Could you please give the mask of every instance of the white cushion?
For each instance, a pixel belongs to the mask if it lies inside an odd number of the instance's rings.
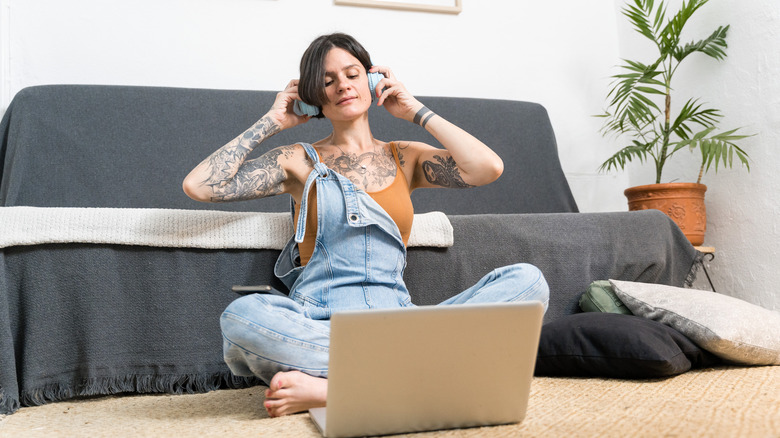
[[[15,246],[55,243],[81,243],[135,245],[162,247],[221,249],[283,249],[294,231],[290,213],[258,212],[245,212],[140,208],[96,208],[11,206],[0,208],[0,223],[2,227],[0,234],[0,248]],[[454,243],[454,232],[448,217],[442,212],[430,212],[415,215],[407,247],[451,247]]]
[[[712,292],[653,284],[610,280],[618,296],[629,309],[636,315],[660,322],[678,330],[704,349],[732,363],[755,365],[780,365],[780,312],[772,311],[733,297]]]

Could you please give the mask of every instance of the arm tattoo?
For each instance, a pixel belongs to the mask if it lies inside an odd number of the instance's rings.
[[[278,158],[282,155],[286,155],[285,148],[277,148],[254,160],[249,161],[242,165],[228,184],[211,186],[213,193],[212,202],[220,202],[244,200],[272,196],[282,193],[282,184],[285,176],[284,171],[278,162]]]
[[[454,160],[451,156],[444,158],[438,155],[433,156],[438,163],[431,161],[423,161],[422,167],[426,179],[430,184],[448,188],[465,188],[476,187],[467,183],[461,178],[460,173]]]
[[[277,159],[281,154],[288,155],[292,152],[282,148],[272,151],[255,160],[245,163],[245,159],[252,150],[265,140],[281,130],[270,118],[262,118],[252,127],[210,156],[206,161],[208,177],[203,181],[203,185],[210,187],[213,193],[211,200],[217,202],[248,199],[278,194],[281,190],[279,183],[283,182],[284,173]]]

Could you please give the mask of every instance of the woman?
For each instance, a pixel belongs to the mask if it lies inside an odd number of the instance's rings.
[[[287,193],[294,199],[295,234],[276,261],[275,274],[290,288],[290,297],[254,294],[242,297],[230,304],[221,317],[225,360],[235,375],[256,375],[268,383],[265,406],[271,416],[286,415],[326,404],[330,314],[340,310],[413,306],[402,277],[406,262],[406,245],[414,216],[409,193],[418,188],[481,186],[497,179],[503,171],[503,161],[485,144],[426,108],[406,90],[388,67],[373,66],[365,49],[350,36],[338,33],[316,38],[301,58],[300,80],[292,80],[263,117],[256,124],[204,160],[184,179],[183,188],[191,198],[209,203],[259,198]],[[442,304],[535,300],[548,304],[548,287],[539,270],[525,263],[496,269],[472,287]],[[273,134],[309,121],[311,117],[293,109],[296,99],[318,107],[321,116],[330,120],[333,130],[329,136],[311,145],[303,143],[277,147],[255,159],[246,160],[247,155]],[[445,149],[418,142],[383,142],[372,137],[367,114],[373,98],[393,116],[418,124],[432,134]],[[373,97],[367,77],[368,73],[382,73]]]

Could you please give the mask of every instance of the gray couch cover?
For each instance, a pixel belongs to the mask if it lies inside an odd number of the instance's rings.
[[[271,284],[284,289],[271,272],[278,250],[218,250],[70,243],[5,247],[0,251],[0,413],[10,413],[19,408],[78,396],[127,392],[196,392],[258,384],[258,380],[232,377],[221,358],[220,312],[237,296],[229,289],[232,284]],[[450,248],[410,248],[405,277],[415,304],[436,304],[468,287],[493,268],[517,262],[533,263],[543,271],[552,291],[546,322],[578,311],[577,299],[592,280],[611,278],[681,286],[692,278],[699,255],[671,220],[658,211],[579,214],[559,162],[554,134],[544,107],[534,103],[480,99],[420,97],[428,107],[482,139],[504,159],[505,172],[495,184],[467,190],[417,190],[413,195],[416,212],[445,211],[454,227],[455,245]],[[181,190],[181,180],[198,162],[256,121],[270,106],[276,92],[112,86],[55,85],[26,88],[15,96],[0,125],[0,206],[214,209],[242,211],[288,211],[289,199],[282,197],[232,204],[202,204],[188,199]],[[371,109],[373,135],[384,140],[420,140],[437,144],[422,128],[394,119],[381,109]],[[328,121],[315,120],[269,139],[267,147],[319,139],[329,133]]]

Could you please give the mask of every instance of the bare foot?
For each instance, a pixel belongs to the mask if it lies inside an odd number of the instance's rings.
[[[325,406],[327,395],[327,379],[311,376],[298,371],[278,372],[272,379],[266,392],[266,399],[264,406],[272,418],[306,411],[311,408]]]

